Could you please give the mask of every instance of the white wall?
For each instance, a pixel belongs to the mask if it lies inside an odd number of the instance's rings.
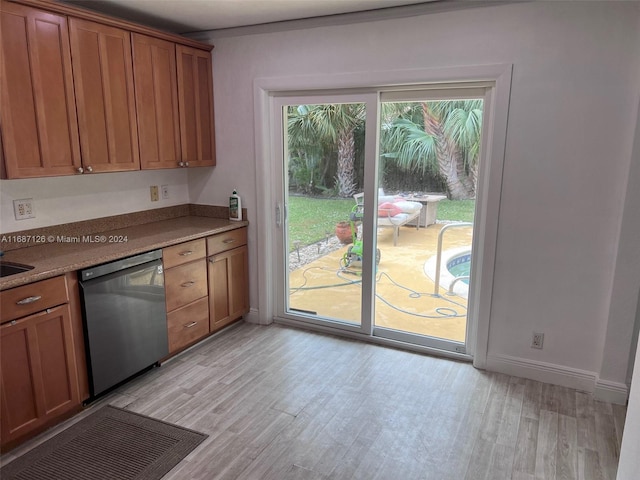
[[[189,195],[187,176],[185,169],[140,171],[17,180],[0,180],[0,232],[4,233],[96,218],[188,203]],[[13,199],[33,198],[36,216],[35,219],[15,220],[13,208]],[[169,185],[170,199],[150,202],[150,185]]]
[[[231,188],[237,186],[249,211],[251,255],[255,256],[260,233],[256,231],[256,181],[254,169],[253,86],[254,78],[486,64],[513,63],[513,74],[490,333],[489,352],[495,368],[506,361],[596,378],[602,368],[611,382],[624,382],[627,367],[617,357],[629,358],[629,345],[626,341],[609,366],[606,353],[631,326],[624,317],[608,328],[614,277],[624,284],[626,272],[615,270],[626,185],[637,113],[639,53],[635,43],[640,5],[635,2],[527,2],[366,23],[231,37],[211,38],[213,50],[217,151],[219,165],[208,179],[189,172],[191,202],[224,204]],[[540,351],[529,348],[532,331],[545,332],[545,349]],[[251,269],[251,306],[258,307],[256,266]],[[624,243],[633,241],[636,230],[622,231]]]

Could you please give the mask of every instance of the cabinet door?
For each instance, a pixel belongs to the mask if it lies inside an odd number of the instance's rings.
[[[2,390],[1,403],[1,419],[2,443],[7,443],[43,425],[48,421],[74,408],[79,405],[78,383],[69,308],[66,304],[2,326],[0,330],[0,378]]]
[[[249,308],[248,285],[248,250],[246,245],[209,258],[208,268],[209,282],[209,296],[210,330],[215,331],[248,313]]]
[[[134,77],[141,169],[179,168],[180,156],[180,140],[175,49],[175,43],[139,34],[132,33]]]
[[[3,444],[39,426],[43,410],[41,400],[43,396],[41,383],[37,379],[41,378],[40,361],[37,350],[30,347],[34,344],[33,329],[29,328],[29,321],[19,321],[15,325],[7,324],[0,327],[0,338],[1,346],[0,350],[1,412],[1,436]]]
[[[6,172],[7,178],[23,178],[73,174],[81,163],[67,24],[66,17],[48,13],[25,6],[2,1],[0,5],[0,46],[0,83],[1,97],[0,120],[2,131]]]
[[[189,166],[215,166],[215,148],[214,127],[212,62],[210,52],[181,45],[176,45],[178,92],[178,98],[180,110],[180,125],[182,156],[182,160],[189,163]]]
[[[135,170],[140,169],[132,65],[130,33],[124,30],[70,17],[69,24],[71,49],[83,166],[87,172],[106,172]]]

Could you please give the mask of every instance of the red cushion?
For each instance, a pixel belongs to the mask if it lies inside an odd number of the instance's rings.
[[[402,212],[402,210],[394,204],[389,202],[386,202],[379,205],[378,210],[378,217],[392,217]]]

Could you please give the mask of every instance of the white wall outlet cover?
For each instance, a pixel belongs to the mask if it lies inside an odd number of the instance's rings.
[[[25,199],[18,199],[13,201],[15,219],[20,220],[32,218],[35,218],[35,212],[34,203],[32,198]]]

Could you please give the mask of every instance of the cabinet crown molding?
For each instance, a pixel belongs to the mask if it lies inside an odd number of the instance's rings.
[[[55,0],[2,0],[34,7],[56,13],[96,22],[111,26],[122,28],[130,31],[147,35],[203,50],[210,51],[214,48],[213,45],[208,44],[172,33],[167,32],[119,18],[113,17],[97,12],[67,4],[61,3]]]

